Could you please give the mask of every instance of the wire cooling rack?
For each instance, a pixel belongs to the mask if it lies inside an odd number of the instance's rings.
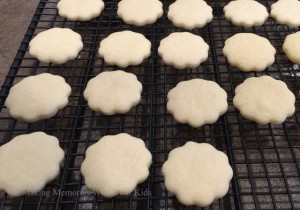
[[[209,59],[196,69],[177,70],[163,64],[157,53],[160,40],[172,32],[184,30],[173,27],[166,17],[167,9],[171,1],[164,0],[164,15],[154,24],[141,27],[130,26],[122,22],[116,15],[118,0],[106,0],[104,10],[101,16],[88,22],[72,22],[58,16],[56,8],[57,0],[41,0],[26,33],[0,93],[0,144],[4,144],[17,135],[39,131],[58,137],[65,152],[65,158],[58,178],[48,184],[41,192],[34,195],[13,198],[1,191],[0,196],[0,209],[139,209],[200,209],[196,207],[183,207],[173,195],[165,190],[161,173],[161,166],[166,159],[170,150],[183,144],[187,141],[208,142],[227,154],[234,173],[228,194],[223,198],[216,201],[207,209],[300,209],[300,124],[299,120],[300,104],[299,96],[300,82],[299,67],[288,61],[282,50],[282,45],[286,36],[298,30],[282,25],[278,25],[270,17],[263,26],[246,29],[234,26],[224,18],[223,7],[227,2],[212,0],[207,3],[214,8],[214,20],[203,28],[191,31],[201,36],[210,46]],[[97,53],[100,41],[111,33],[127,29],[142,33],[152,42],[152,56],[137,67],[127,67],[126,71],[134,73],[143,84],[142,102],[125,115],[104,116],[89,109],[82,95],[88,80],[101,72],[119,69],[114,66],[109,66],[100,59]],[[121,133],[122,131],[143,139],[153,156],[153,163],[150,169],[150,176],[144,183],[140,184],[132,194],[106,199],[87,190],[80,172],[80,168],[86,148],[104,135]],[[14,84],[27,76],[38,74],[46,72],[63,76],[72,87],[69,105],[52,118],[35,123],[26,123],[15,120],[10,117],[4,103],[9,90]],[[232,105],[235,87],[248,77],[268,75],[284,81],[297,97],[295,114],[280,125],[259,125],[244,119]],[[193,78],[202,78],[215,81],[228,92],[229,110],[214,124],[195,129],[185,125],[177,124],[166,110],[166,93],[178,83]],[[262,73],[243,73],[228,64],[222,53],[225,40],[236,33],[245,31],[255,33],[269,39],[277,50],[275,63]],[[53,27],[63,27],[70,28],[82,35],[84,48],[77,59],[62,65],[48,65],[42,64],[28,54],[28,43],[37,33]],[[273,2],[261,1],[269,9]]]

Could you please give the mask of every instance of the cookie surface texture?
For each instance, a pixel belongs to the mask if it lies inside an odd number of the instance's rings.
[[[142,63],[144,59],[150,56],[151,50],[151,42],[147,39],[142,34],[130,31],[123,31],[121,32],[116,32],[111,34],[106,38],[101,41],[99,51],[100,57],[104,58],[105,62],[112,65],[116,65],[120,67],[126,67],[130,65],[138,65]]]
[[[175,195],[179,202],[185,205],[196,205],[201,207],[205,207],[211,204],[216,199],[223,197],[228,191],[229,187],[229,183],[232,178],[233,174],[232,168],[229,164],[226,154],[215,149],[212,145],[205,143],[197,143],[190,141],[183,146],[173,149],[169,154],[167,161],[163,164],[162,171],[165,181],[165,185],[167,190]]]
[[[61,64],[66,62],[66,61],[75,59],[78,55],[81,50],[82,50],[83,46],[82,40],[80,35],[70,29],[64,28],[54,28],[41,32],[38,34],[30,41],[29,46],[29,54],[43,63],[48,63]]]
[[[259,77],[252,77],[247,79],[241,84],[236,87],[235,91],[235,95],[233,99],[233,103],[236,108],[240,111],[241,115],[247,119],[254,121],[259,124],[268,124],[266,123],[278,124],[282,123],[288,117],[292,115],[295,111],[295,95],[290,91],[285,83],[279,80],[274,79],[269,76],[263,76]]]
[[[177,122],[182,123],[186,123],[193,127],[199,127],[205,124],[211,124],[217,121],[220,115],[224,114],[228,108],[227,99],[227,93],[215,82],[202,79],[194,79],[178,83],[176,87],[170,90],[167,96],[168,100],[167,105],[167,109],[170,114],[174,117]]]
[[[0,190],[3,190],[12,196],[20,196],[24,194],[33,194],[39,192],[46,184],[48,182],[56,178],[60,170],[60,163],[64,157],[64,151],[60,148],[58,139],[56,137],[48,135],[42,132],[37,132],[29,134],[20,135],[12,139],[12,140],[0,147]]]
[[[42,119],[46,119],[50,118],[56,114],[58,110],[64,108],[68,102],[68,98],[71,93],[71,88],[65,81],[63,77],[54,75],[47,73],[43,73],[35,76],[30,76],[25,78],[13,86],[10,90],[7,98],[5,102],[11,116],[18,119],[28,122],[34,122]]]
[[[300,65],[300,32],[296,32],[296,33],[291,34],[287,36],[284,42],[283,46],[283,50],[287,56],[289,60],[299,65]]]
[[[201,0],[176,0],[174,3],[169,6],[168,17],[168,19],[172,22],[174,26],[184,28],[188,30],[191,30],[195,28],[200,28],[212,21],[213,17],[212,9],[205,1]]]
[[[265,6],[256,1],[252,0],[233,0],[235,1],[231,1],[224,7],[225,17],[226,19],[232,22],[233,25],[245,27],[245,28],[255,26],[261,26],[265,22],[269,15]]]
[[[127,195],[135,189],[136,185],[146,180],[149,174],[148,170],[152,161],[151,153],[147,149],[143,140],[131,136],[125,133],[122,133],[117,135],[109,135],[102,138],[96,143],[89,147],[86,152],[86,157],[81,166],[81,172],[85,179],[85,183],[88,188],[106,197],[112,197],[118,195]]]
[[[163,7],[162,3],[158,0],[142,0],[144,1],[138,0],[121,0],[118,4],[118,8],[117,13],[118,15],[125,23],[134,25],[139,26],[143,26],[147,24],[151,24],[153,23],[159,18],[163,15]]]
[[[265,38],[252,33],[238,33],[229,38],[225,41],[225,45],[223,49],[223,54],[227,59],[230,65],[238,68],[242,71],[246,72],[253,71],[262,71],[266,69],[266,68],[274,63],[276,50],[269,41],[269,40]]]
[[[271,16],[280,24],[285,24],[289,26],[294,27],[300,26],[300,12],[299,14],[300,8],[300,1],[296,0],[280,0],[271,5],[271,9],[270,16]]]
[[[203,62],[207,60],[208,56],[209,47],[201,37],[188,32],[174,32],[160,41],[160,46],[159,44],[158,52],[160,56],[165,64],[170,65],[178,69],[190,68],[194,68],[199,66]]]
[[[57,5],[57,7],[59,15],[73,21],[86,21],[90,20],[95,17],[99,16],[104,8],[104,4],[102,0],[60,0]]]
[[[128,112],[131,108],[139,103],[141,99],[142,85],[134,74],[125,72],[120,70],[115,71],[101,73],[97,76],[89,81],[86,88],[84,92],[84,96],[88,103],[89,107],[93,110],[108,115],[119,113],[124,113]]]

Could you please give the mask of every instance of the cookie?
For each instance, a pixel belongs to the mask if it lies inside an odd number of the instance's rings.
[[[226,19],[232,22],[233,25],[245,27],[246,28],[254,26],[260,26],[264,24],[269,15],[267,10],[265,6],[256,1],[252,0],[233,0],[235,1],[231,1],[224,7],[225,17]]]
[[[167,15],[169,20],[173,23],[174,26],[183,28],[189,30],[191,30],[195,28],[201,28],[207,24],[208,23],[212,21],[213,17],[212,9],[205,1],[201,0],[177,0],[169,6],[169,10]]]
[[[143,140],[136,138],[125,133],[122,133],[117,135],[109,135],[102,138],[96,143],[89,147],[86,152],[86,157],[81,166],[81,172],[85,179],[85,183],[88,188],[106,197],[112,197],[118,195],[127,195],[135,189],[136,185],[146,180],[149,174],[148,170],[152,161],[151,153],[147,149]]]
[[[149,58],[151,51],[151,42],[147,39],[142,34],[126,30],[126,31],[112,33],[108,37],[101,41],[99,51],[100,57],[104,58],[105,62],[112,65],[116,65],[120,67],[126,67],[130,65],[138,65],[142,63],[144,59]]]
[[[158,53],[162,58],[164,63],[172,66],[178,69],[190,68],[194,68],[199,66],[203,62],[207,60],[208,56],[209,47],[201,37],[188,32],[176,32],[171,34],[160,41],[160,44],[158,49]]]
[[[43,63],[51,63],[60,64],[64,63],[69,60],[75,59],[83,48],[83,44],[80,35],[70,29],[64,28],[54,28],[41,32],[38,34],[30,41],[29,46],[29,54]]]
[[[242,71],[246,72],[253,71],[259,72],[265,70],[266,68],[274,63],[275,59],[276,50],[269,41],[269,40],[265,38],[252,33],[239,33],[229,38],[225,41],[225,45],[223,49],[223,54],[227,59],[230,65],[238,68]]]
[[[224,114],[228,108],[227,99],[227,95],[225,91],[215,82],[202,79],[193,79],[188,81],[184,81],[177,84],[176,87],[170,90],[167,96],[168,100],[167,105],[167,109],[170,114],[174,117],[177,122],[182,123],[186,123],[193,127],[199,127],[205,124],[211,124],[217,121],[220,115]]]
[[[5,106],[7,107],[9,112],[12,117],[28,122],[34,122],[42,119],[46,119],[50,118],[56,114],[58,110],[64,108],[68,102],[68,98],[71,93],[71,88],[65,81],[63,77],[54,75],[48,73],[44,73],[34,76],[30,76],[25,78],[16,84],[10,89],[9,93],[5,102]]]
[[[106,115],[112,115],[118,113],[124,113],[128,112],[131,108],[139,103],[141,99],[142,85],[134,74],[125,72],[120,70],[115,71],[101,73],[97,76],[89,81],[86,88],[84,92],[84,97],[88,102],[89,107],[96,112],[100,112]]]
[[[56,178],[60,170],[60,163],[64,157],[64,151],[60,148],[58,139],[56,137],[48,135],[42,132],[36,132],[31,134],[19,135],[0,147],[0,190],[3,190],[11,196],[20,196],[24,194],[34,194],[40,191],[46,184],[48,182]]]
[[[163,7],[162,3],[158,0],[142,0],[144,1],[138,0],[121,0],[118,4],[118,8],[117,13],[118,15],[125,23],[134,25],[139,26],[143,26],[147,24],[151,24],[155,22],[159,18],[163,15]]]
[[[173,149],[169,154],[167,161],[162,165],[162,171],[165,181],[165,186],[167,190],[175,195],[179,202],[185,205],[196,205],[200,207],[205,207],[211,204],[216,199],[223,197],[228,192],[230,180],[232,179],[233,173],[232,169],[229,164],[227,156],[222,152],[215,149],[212,145],[205,143],[197,143],[190,141],[183,146]]]
[[[241,84],[236,87],[235,91],[235,95],[233,99],[233,105],[240,111],[241,115],[247,119],[254,121],[259,124],[268,124],[266,123],[279,124],[284,122],[287,117],[292,116],[295,111],[295,98],[294,94],[290,91],[285,83],[279,80],[274,79],[269,76],[263,76],[259,77],[252,77],[247,79]]]
[[[76,21],[86,21],[90,20],[95,17],[99,16],[104,8],[104,2],[101,0],[60,0],[57,5],[58,13],[61,17],[65,17],[69,20]]]
[[[296,32],[296,33],[291,34],[287,36],[284,42],[283,46],[283,50],[287,56],[289,60],[296,64],[300,65],[300,32]]]
[[[296,27],[300,26],[300,1],[296,0],[278,0],[278,1],[271,5],[271,9],[270,16],[274,18],[279,24],[285,24],[292,27]]]

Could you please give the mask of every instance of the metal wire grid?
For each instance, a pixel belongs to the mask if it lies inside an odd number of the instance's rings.
[[[88,22],[75,22],[67,21],[57,15],[56,0],[41,0],[26,34],[1,90],[0,101],[0,143],[4,144],[17,135],[37,131],[42,131],[58,137],[65,152],[65,157],[59,177],[47,185],[43,191],[35,196],[25,196],[17,198],[12,198],[0,192],[0,209],[171,209],[199,209],[195,207],[185,207],[179,204],[173,195],[165,190],[161,173],[161,167],[170,150],[181,145],[190,140],[210,143],[227,154],[234,173],[229,192],[224,198],[214,202],[208,209],[285,209],[300,208],[300,175],[299,165],[300,153],[299,142],[300,132],[299,113],[300,109],[299,98],[299,67],[289,62],[281,49],[285,36],[296,31],[275,23],[271,18],[262,26],[245,30],[234,26],[224,19],[222,8],[227,2],[214,0],[207,3],[214,8],[214,20],[204,28],[191,31],[201,35],[210,46],[209,59],[198,68],[179,71],[163,64],[157,53],[159,42],[162,38],[175,31],[185,31],[174,27],[166,18],[167,7],[173,2],[164,0],[164,16],[154,24],[143,27],[136,27],[125,24],[115,15],[118,1],[110,0],[105,1],[105,9],[100,17]],[[91,111],[82,96],[83,91],[88,80],[103,71],[119,69],[108,65],[96,54],[100,41],[111,33],[127,29],[142,33],[152,42],[152,56],[137,67],[127,67],[126,71],[135,73],[143,85],[142,102],[128,113],[122,115],[106,116]],[[112,199],[106,199],[87,190],[80,172],[80,166],[83,160],[85,149],[104,135],[120,133],[125,132],[143,139],[153,156],[153,163],[150,169],[150,177],[143,183],[137,186],[137,190],[128,196],[118,196]],[[3,104],[11,86],[24,77],[45,72],[62,75],[72,87],[69,105],[53,118],[35,123],[24,123],[11,118]],[[234,88],[246,78],[266,74],[285,81],[297,97],[295,114],[280,125],[272,125],[260,126],[241,117],[239,113],[232,105],[232,99],[234,95]],[[166,110],[166,93],[180,81],[198,77],[216,81],[228,92],[229,110],[216,123],[196,129],[176,123]],[[276,48],[276,62],[263,73],[243,73],[229,65],[222,54],[222,48],[226,39],[236,33],[244,31],[256,33],[269,39]],[[36,33],[52,27],[69,27],[83,36],[84,48],[77,59],[62,65],[43,65],[28,54],[28,43]],[[268,9],[273,2],[261,1]]]

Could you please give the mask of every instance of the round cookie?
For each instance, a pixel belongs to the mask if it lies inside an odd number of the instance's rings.
[[[188,30],[191,30],[195,28],[200,28],[212,21],[213,17],[212,9],[205,1],[201,0],[176,0],[174,3],[169,6],[168,17],[168,19],[172,22],[174,26],[184,28]]]
[[[24,194],[34,194],[40,191],[46,184],[48,182],[56,178],[60,170],[60,163],[64,157],[64,151],[60,148],[58,139],[56,137],[48,135],[42,132],[36,132],[31,134],[19,135],[0,147],[0,190],[3,190],[12,196],[20,196]]]
[[[66,28],[53,28],[42,32],[38,34],[30,41],[29,46],[29,51],[30,55],[37,59],[41,62],[46,63],[51,63],[60,64],[64,63],[69,60],[75,59],[83,48],[83,44],[80,35],[70,29]]]
[[[296,0],[278,0],[278,1],[271,5],[271,9],[270,16],[274,18],[277,22],[281,24],[285,24],[289,26],[294,27],[300,26],[300,1]]]
[[[158,0],[142,0],[144,1],[138,0],[121,0],[118,4],[118,8],[117,13],[118,15],[125,23],[134,25],[139,26],[143,26],[147,24],[151,24],[153,23],[159,18],[163,15],[163,7],[162,3]]]
[[[121,67],[126,67],[130,65],[138,65],[142,63],[144,59],[150,56],[151,50],[151,42],[147,39],[142,34],[126,30],[126,31],[112,33],[106,38],[101,41],[99,51],[100,56],[109,64],[114,65]]]
[[[90,108],[96,112],[100,112],[107,115],[112,115],[118,113],[124,113],[128,112],[131,108],[139,103],[141,99],[142,85],[134,74],[125,72],[120,70],[115,71],[101,73],[97,76],[89,81],[86,88],[84,92],[84,96],[87,101]]]
[[[233,99],[233,105],[240,111],[241,115],[247,119],[254,121],[259,124],[265,124],[270,123],[275,124],[279,124],[285,121],[286,118],[292,115],[295,111],[295,97],[293,93],[289,90],[286,84],[282,81],[274,79],[269,76],[262,76],[260,77],[252,77],[247,79],[241,84],[236,87],[235,91],[235,95]]]
[[[239,33],[229,38],[225,41],[225,45],[223,49],[223,53],[226,58],[231,65],[238,68],[242,71],[246,72],[253,71],[262,71],[266,69],[266,68],[274,63],[276,50],[269,41],[269,40],[265,38],[252,33]]]
[[[112,197],[119,194],[123,195],[127,195],[135,189],[136,185],[146,180],[149,174],[148,170],[152,161],[151,153],[147,149],[143,140],[131,136],[125,133],[122,133],[117,135],[109,135],[102,138],[96,143],[89,147],[86,152],[86,157],[81,166],[81,172],[85,179],[85,183],[88,188],[106,197]]]
[[[287,56],[289,60],[299,65],[300,65],[300,32],[296,32],[296,33],[291,34],[287,36],[284,42],[283,46],[283,50]]]
[[[102,0],[60,0],[57,5],[58,12],[61,17],[65,17],[69,20],[76,21],[86,21],[90,20],[95,17],[99,16],[104,8],[104,4]]]
[[[71,93],[71,88],[65,81],[63,77],[54,75],[48,73],[44,73],[38,75],[26,77],[18,83],[13,86],[10,90],[7,98],[5,102],[5,106],[7,107],[9,112],[12,117],[28,122],[34,122],[42,119],[46,119],[50,118],[56,114],[58,110],[63,108],[67,105],[69,97]]]
[[[233,25],[245,27],[245,28],[255,26],[261,26],[265,22],[269,15],[267,10],[265,6],[256,1],[252,0],[233,0],[235,1],[231,1],[224,7],[225,17],[226,19],[232,22]]]
[[[207,60],[209,47],[201,37],[188,32],[174,32],[160,41],[160,44],[158,49],[158,53],[162,58],[165,64],[170,65],[178,69],[190,68],[194,68],[199,66],[203,62]]]
[[[227,95],[225,91],[215,82],[202,79],[194,79],[178,83],[176,87],[170,90],[167,96],[168,100],[167,105],[167,109],[170,114],[172,114],[176,121],[180,123],[186,123],[193,127],[199,127],[205,124],[211,124],[217,121],[220,115],[224,114],[228,108],[227,99]]]
[[[200,207],[205,207],[211,204],[216,199],[223,197],[228,192],[230,180],[232,179],[233,173],[232,169],[229,164],[227,156],[222,152],[215,149],[212,145],[205,143],[197,143],[189,141],[184,146],[173,149],[169,154],[167,161],[163,164],[162,171],[165,181],[165,185],[167,190],[175,195],[179,202],[185,205],[196,205]]]

